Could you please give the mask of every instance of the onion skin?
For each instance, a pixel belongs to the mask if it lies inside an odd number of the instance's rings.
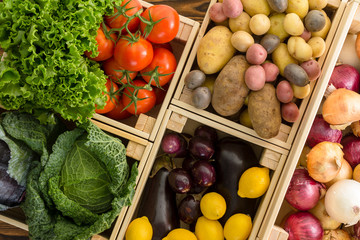
[[[331,84],[336,88],[343,88],[354,91],[355,92],[359,92],[360,82],[360,75],[356,68],[350,65],[346,64],[341,64],[343,65],[336,66],[334,69],[329,82],[329,86]]]
[[[355,168],[360,162],[360,138],[356,137],[353,135],[347,135],[342,139],[341,143],[343,146],[344,158],[348,161],[352,168]]]
[[[332,142],[336,143],[340,143],[340,142],[342,138],[342,133],[340,130],[332,129],[331,128],[329,124],[324,120],[321,114],[318,114],[315,118],[306,141],[307,145],[311,148],[313,147],[317,144],[324,141]]]
[[[351,238],[349,234],[345,231],[341,229],[337,229],[335,230],[326,230],[324,233],[323,240],[351,240]]]
[[[324,185],[314,180],[309,176],[308,172],[304,169],[296,169],[290,182],[285,198],[290,205],[299,210],[302,211],[310,210],[311,208],[315,207],[320,198],[322,194],[321,191],[325,189]]]
[[[325,184],[327,188],[328,188],[336,182],[341,180],[344,179],[352,179],[353,175],[353,171],[352,168],[348,162],[343,158],[342,161],[341,168],[339,172],[334,179],[329,182],[328,182]]]
[[[325,199],[324,198],[320,199],[315,207],[308,211],[312,214],[320,221],[321,225],[324,230],[331,230],[339,228],[341,224],[340,222],[336,221],[329,216],[325,208]]]
[[[360,239],[360,221],[354,225],[354,235],[358,238]]]
[[[289,216],[285,222],[284,229],[285,231],[289,233],[289,237],[288,240],[322,240],[324,232],[318,219],[308,212],[298,212]]]
[[[341,145],[337,143],[327,142],[321,142],[312,148],[307,156],[307,168],[310,176],[315,180],[322,183],[325,183],[330,181],[336,177],[340,170],[344,153],[342,152]]]

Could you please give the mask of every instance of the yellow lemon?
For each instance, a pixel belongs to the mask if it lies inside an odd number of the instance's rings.
[[[195,226],[195,234],[198,240],[224,240],[224,235],[222,225],[216,220],[210,220],[203,216],[199,218],[198,219]]]
[[[153,235],[153,231],[152,226],[147,217],[143,216],[144,217],[137,218],[132,221],[129,225],[126,232],[125,237],[126,240],[151,240]]]
[[[200,208],[203,215],[210,220],[217,220],[219,219],[225,214],[226,210],[226,202],[224,198],[219,194],[215,192],[211,192],[206,194],[201,198],[200,204]]]
[[[194,233],[193,233],[188,230],[180,228],[176,229],[175,229],[169,232],[169,234],[164,238],[161,240],[197,240],[197,239]]]
[[[253,167],[248,169],[241,175],[239,182],[238,195],[243,198],[257,198],[263,195],[267,190],[269,186],[270,180],[269,174],[269,170],[270,169],[266,168]]]
[[[226,240],[246,240],[249,236],[252,229],[252,223],[251,218],[247,215],[239,213],[231,216],[226,222],[224,226],[224,235]]]

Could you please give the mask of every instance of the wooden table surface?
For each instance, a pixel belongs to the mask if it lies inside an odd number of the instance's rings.
[[[209,5],[210,0],[196,0],[198,1],[190,0],[146,0],[153,4],[165,4],[173,7],[177,10],[179,14],[188,17],[201,23],[205,15],[207,9]],[[28,236],[28,232],[13,226],[0,221],[0,240],[25,240],[29,239]],[[92,240],[97,240],[93,238]]]

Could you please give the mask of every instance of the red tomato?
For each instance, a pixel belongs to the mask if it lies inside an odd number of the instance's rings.
[[[130,79],[126,78],[127,77],[122,75],[124,75],[123,72],[117,70],[123,70],[125,69],[121,68],[115,60],[114,58],[110,58],[103,63],[103,69],[106,75],[114,81],[114,82],[119,83],[119,81],[126,84],[127,82],[128,84],[128,80],[132,80],[137,76],[137,72],[129,72],[129,75]]]
[[[169,84],[167,84],[162,87],[164,89],[162,89],[155,87],[153,88],[155,92],[156,96],[156,105],[161,104],[164,100],[164,99],[166,96],[167,91],[169,87]]]
[[[125,12],[128,17],[127,17],[122,14],[118,15],[118,11],[116,7],[114,9],[114,14],[111,16],[105,16],[105,20],[106,24],[112,28],[121,28],[127,22],[128,18],[132,16],[141,9],[142,9],[142,7],[141,3],[137,0],[126,0],[122,2],[122,3],[120,7],[122,11],[119,12],[125,11]],[[128,25],[128,29],[132,32],[136,31],[140,23],[140,20],[137,16],[130,21]],[[127,32],[125,28],[122,30],[122,34],[126,33]]]
[[[103,109],[95,109],[95,112],[101,114],[107,113],[111,111],[115,108],[116,102],[119,101],[120,98],[117,92],[118,91],[118,87],[117,84],[113,83],[111,80],[107,79],[106,86],[107,91],[106,94],[106,99],[107,97],[106,103]]]
[[[150,64],[153,58],[153,48],[150,42],[149,42],[140,36],[138,41],[133,43],[129,43],[127,39],[122,38],[117,42],[114,53],[114,58],[119,66],[130,71],[139,71],[146,67],[146,66]]]
[[[172,78],[176,69],[177,65],[177,63],[174,55],[168,50],[164,48],[158,48],[154,50],[154,54],[152,62],[140,72],[142,76],[142,77],[146,82],[150,82],[151,76],[147,75],[157,67],[157,72],[160,74],[168,74],[170,75],[160,76],[151,79],[151,85],[156,86],[161,85],[159,86],[163,86],[169,82]],[[158,85],[157,83],[158,80]]]
[[[176,10],[169,6],[165,5],[153,5],[145,10],[141,15],[143,17],[148,20],[150,20],[150,16],[151,14],[151,19],[155,22],[159,20],[153,27],[150,33],[146,39],[154,43],[164,43],[169,42],[175,38],[177,34],[179,29],[180,21],[179,15]],[[147,24],[141,22],[140,25],[141,32],[144,34]]]
[[[112,57],[113,55],[115,44],[111,39],[106,38],[106,37],[103,31],[102,27],[101,25],[97,31],[97,34],[96,39],[98,46],[98,52],[99,52],[98,56],[91,58],[92,52],[87,52],[86,50],[85,54],[87,57],[95,61],[103,61],[108,59]],[[116,34],[111,34],[111,37],[115,40],[117,39]],[[111,29],[107,27],[108,31],[109,30]]]
[[[128,118],[133,115],[131,113],[125,110],[124,109],[125,106],[123,105],[122,101],[118,101],[116,104],[115,108],[109,112],[105,114],[108,117],[114,120],[120,120]]]
[[[152,43],[153,49],[160,48],[164,48],[170,51],[170,52],[174,52],[173,51],[171,44],[168,42],[166,43],[159,43],[161,44],[156,43]]]
[[[136,114],[145,113],[149,111],[155,106],[156,100],[156,96],[154,91],[152,91],[144,89],[135,90],[136,91],[138,91],[137,96],[138,99],[144,99],[142,100],[137,100],[136,105],[136,111],[135,109],[135,105],[133,102],[129,107],[125,109],[132,114]],[[126,94],[130,95],[131,96],[134,94],[134,88],[129,87],[124,90],[122,97],[122,102],[124,106],[126,106],[131,103],[131,99]],[[145,86],[146,84],[144,81],[140,80],[134,80],[133,83],[134,86],[141,87]]]

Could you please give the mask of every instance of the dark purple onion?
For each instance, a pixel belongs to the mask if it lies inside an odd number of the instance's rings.
[[[359,163],[360,165],[360,138],[355,136],[352,134],[345,136],[341,141],[341,145],[343,146],[344,158],[348,161],[352,168],[355,168]]]
[[[186,153],[187,143],[185,139],[180,134],[173,132],[166,134],[163,138],[161,143],[161,147],[164,152],[168,154],[174,154],[178,155],[178,154],[182,155],[185,150],[185,155]]]
[[[178,168],[171,170],[168,177],[168,181],[172,190],[176,192],[177,193],[185,193],[190,191],[192,184],[192,182],[190,174],[185,170],[181,168]]]
[[[344,88],[357,92],[359,92],[360,82],[360,75],[356,68],[350,65],[346,64],[341,64],[343,65],[336,66],[334,69],[329,82],[329,86],[331,83],[336,88]]]
[[[207,138],[199,136],[195,136],[189,140],[189,150],[192,155],[197,158],[203,160],[208,160],[213,156],[214,152],[214,145],[212,141]]]
[[[197,127],[194,132],[194,136],[199,136],[204,137],[210,139],[215,144],[218,138],[217,131],[215,129],[205,125],[200,125],[202,126]]]
[[[200,201],[195,199],[192,195],[187,195],[180,203],[178,209],[179,216],[181,220],[187,224],[191,224],[195,222],[202,214],[200,208]]]
[[[306,169],[296,169],[293,175],[286,193],[285,198],[290,205],[299,210],[302,211],[310,210],[311,208],[315,207],[323,193],[325,186],[311,178],[308,173]]]
[[[321,114],[318,114],[315,118],[307,138],[307,145],[311,148],[318,144],[319,143],[325,141],[337,143],[341,143],[340,142],[342,138],[342,133],[340,130],[332,129],[331,128],[329,124],[324,120]]]
[[[308,212],[297,212],[295,213],[290,215],[286,220],[284,226],[284,230],[289,233],[289,235],[288,240],[322,240],[324,232],[322,227],[320,221],[310,213]]]
[[[214,184],[216,180],[216,174],[215,169],[208,161],[204,160],[198,160],[194,165],[191,170],[191,174],[195,183],[199,185],[204,187],[208,187]]]
[[[355,238],[356,236],[359,240],[360,239],[360,221],[354,225],[354,232]]]

